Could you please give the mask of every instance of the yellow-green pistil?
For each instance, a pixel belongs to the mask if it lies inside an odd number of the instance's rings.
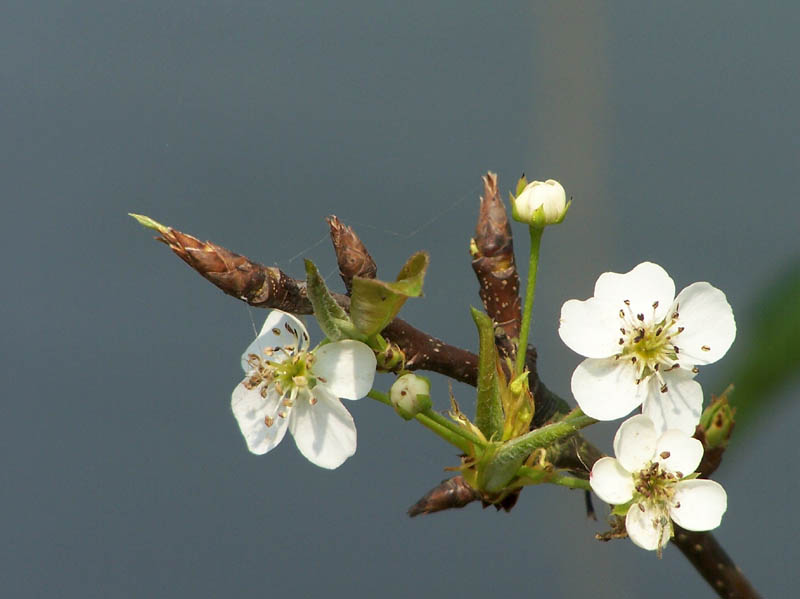
[[[265,417],[265,423],[268,427],[272,425],[276,415],[281,418],[286,418],[290,410],[294,405],[298,398],[307,397],[311,405],[316,404],[316,399],[310,392],[316,385],[318,377],[314,376],[311,371],[315,358],[313,352],[304,352],[292,353],[295,348],[291,347],[264,348],[264,357],[254,354],[248,355],[248,365],[253,370],[244,384],[246,388],[253,389],[261,386],[260,393],[262,397],[266,398],[268,393],[274,390],[280,397],[276,414]],[[269,360],[278,352],[285,354],[287,358],[282,361]]]
[[[618,316],[621,322],[619,344],[622,350],[614,358],[630,360],[637,370],[636,383],[638,384],[652,375],[656,376],[661,386],[661,392],[667,392],[667,386],[661,373],[681,367],[678,361],[680,349],[675,343],[676,338],[684,331],[684,327],[678,326],[679,314],[677,304],[673,313],[657,322],[655,315],[659,302],[655,301],[652,305],[652,314],[647,318],[644,313],[633,314],[628,300],[624,300],[625,307],[619,310]]]

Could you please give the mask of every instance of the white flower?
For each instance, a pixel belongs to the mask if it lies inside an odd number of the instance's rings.
[[[675,298],[675,284],[664,269],[650,262],[643,262],[626,274],[606,272],[600,276],[595,286],[594,296],[584,301],[570,300],[562,306],[559,333],[566,346],[587,358],[576,368],[571,381],[572,392],[583,413],[599,420],[613,420],[624,416],[641,404],[643,413],[651,418],[658,430],[678,429],[692,435],[700,417],[703,399],[701,386],[694,379],[698,366],[715,362],[725,354],[735,338],[736,327],[732,311],[723,292],[705,282],[694,283],[686,288]]]
[[[356,451],[356,430],[352,417],[338,398],[358,399],[370,392],[375,374],[376,360],[371,348],[359,341],[345,340],[324,345],[313,351],[308,351],[309,335],[302,322],[290,314],[275,310],[269,314],[258,336],[242,355],[242,366],[246,373],[245,379],[232,392],[232,409],[250,451],[259,455],[268,452],[280,443],[288,429],[292,434],[299,450],[309,461],[323,468],[335,469]]]
[[[519,221],[540,226],[558,223],[562,221],[567,209],[565,191],[562,185],[557,181],[550,179],[544,182],[538,181],[531,182],[521,191],[517,197],[512,199],[512,213],[514,218]],[[536,211],[541,207],[541,213],[537,216]]]
[[[677,430],[669,430],[659,435],[651,419],[643,415],[637,415],[622,423],[614,437],[614,451],[617,458],[603,457],[594,464],[590,477],[590,483],[593,490],[601,499],[611,504],[620,505],[633,501],[627,511],[626,526],[628,535],[635,544],[647,550],[661,549],[673,535],[673,523],[692,531],[705,531],[717,528],[727,507],[727,496],[722,486],[713,481],[691,477],[703,457],[703,447],[699,441]]]

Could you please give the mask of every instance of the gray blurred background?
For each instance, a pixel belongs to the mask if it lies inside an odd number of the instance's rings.
[[[480,305],[467,253],[484,171],[496,170],[505,195],[523,171],[532,179],[558,178],[575,199],[567,221],[545,235],[533,332],[545,382],[568,398],[570,373],[580,359],[558,341],[559,306],[568,298],[588,298],[601,271],[625,272],[646,258],[664,265],[680,288],[705,279],[727,292],[740,332],[729,357],[699,374],[707,394],[728,384],[725,363],[747,360],[755,297],[798,257],[800,88],[797,34],[800,10],[795,3],[726,3],[440,2],[39,2],[6,1],[0,17],[0,190],[3,203],[3,394],[0,445],[3,461],[1,587],[7,597],[421,596],[664,597],[711,596],[708,587],[673,547],[660,559],[623,541],[600,545],[592,536],[605,526],[585,520],[582,493],[547,487],[526,489],[511,514],[471,507],[410,521],[404,510],[459,462],[452,447],[370,399],[349,405],[359,428],[359,452],[335,472],[324,471],[303,460],[289,439],[267,457],[249,455],[229,409],[230,393],[241,377],[239,356],[266,315],[217,292],[125,214],[136,211],[302,277],[302,258],[314,259],[333,287],[341,290],[323,218],[332,212],[355,227],[373,253],[383,278],[392,278],[409,254],[423,248],[432,254],[425,298],[407,303],[403,317],[458,346],[476,347],[469,305]],[[788,596],[798,581],[797,452],[798,387],[795,380],[760,419],[740,434],[716,478],[729,492],[729,509],[717,536],[766,597]],[[447,407],[447,381],[434,378],[435,407]],[[609,451],[614,424],[587,433]],[[455,386],[462,405],[473,406],[472,389]],[[517,251],[524,261],[528,239],[517,226]]]

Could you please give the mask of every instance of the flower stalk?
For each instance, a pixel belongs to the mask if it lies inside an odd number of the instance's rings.
[[[528,277],[526,285],[526,292],[522,315],[522,322],[520,330],[520,335],[515,364],[515,370],[516,374],[521,374],[525,366],[525,359],[527,351],[527,343],[532,317],[532,312],[535,296],[535,292],[540,248],[542,235],[545,229],[532,226],[529,226],[530,246],[530,251]]]

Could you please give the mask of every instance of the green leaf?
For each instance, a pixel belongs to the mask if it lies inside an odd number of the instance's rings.
[[[515,477],[517,472],[528,454],[511,453],[503,450],[504,445],[490,444],[486,448],[479,461],[477,482],[479,489],[491,493],[497,493],[504,490]]]
[[[504,420],[504,415],[500,395],[497,371],[497,353],[494,341],[494,326],[490,317],[475,308],[471,308],[472,317],[478,327],[479,339],[479,358],[477,387],[476,424],[487,439],[499,440],[502,435]]]
[[[729,399],[732,406],[736,408],[737,432],[742,425],[750,425],[759,413],[765,413],[777,410],[773,400],[780,396],[779,392],[792,380],[796,381],[800,368],[800,259],[789,267],[772,285],[765,288],[755,303],[755,316],[751,319],[748,327],[750,334],[748,338],[737,339],[737,343],[747,348],[745,355],[737,362],[731,363],[723,381],[734,383],[734,390]]]
[[[572,435],[580,429],[590,425],[597,421],[579,412],[574,415],[569,415],[562,420],[531,431],[524,435],[501,444],[492,445],[492,451],[485,454],[481,459],[481,479],[484,489],[491,492],[497,492],[511,483],[516,473],[514,465],[518,468],[533,451],[550,446],[562,439]]]
[[[347,314],[332,296],[318,270],[311,260],[305,260],[305,265],[307,280],[307,293],[314,309],[314,315],[323,333],[332,341],[343,339],[350,337],[348,329],[352,329],[352,324]]]
[[[350,312],[353,323],[364,335],[371,336],[378,333],[393,320],[405,302],[410,297],[417,297],[421,295],[425,274],[429,260],[427,253],[419,252],[411,257],[402,268],[395,282],[387,282],[359,277],[353,277]]]

